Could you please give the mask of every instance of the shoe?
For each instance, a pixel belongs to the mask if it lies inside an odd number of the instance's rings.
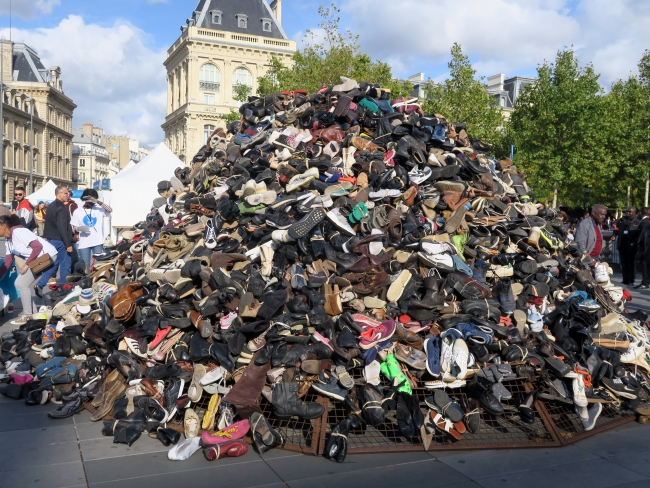
[[[48,417],[54,419],[60,419],[69,417],[77,413],[81,412],[84,408],[83,402],[86,397],[86,393],[78,390],[62,397],[63,404],[55,410],[48,412]]]
[[[427,371],[435,378],[439,378],[441,373],[440,362],[440,338],[437,336],[429,336],[424,342],[424,349],[427,356],[426,365]]]
[[[581,419],[582,424],[585,431],[589,431],[594,428],[599,417],[602,412],[602,408],[603,408],[601,403],[594,403],[588,409],[588,416],[586,420]]]
[[[339,386],[337,378],[325,370],[322,370],[319,376],[319,382],[316,382],[311,385],[313,389],[325,396],[338,400],[343,401],[347,394],[347,390]]]
[[[618,397],[627,399],[632,400],[637,400],[639,393],[640,388],[635,388],[631,386],[625,385],[621,379],[619,378],[610,379],[606,377],[600,379],[603,386],[613,394]]]
[[[275,430],[264,416],[258,412],[254,412],[250,418],[250,428],[253,439],[253,444],[260,455],[274,448],[284,444],[284,437]]]
[[[293,416],[306,419],[312,419],[320,417],[324,412],[324,407],[318,403],[312,402],[304,402],[298,398],[299,386],[298,382],[284,382],[274,385],[272,396],[272,403],[274,407],[274,414],[279,418],[288,418]]]
[[[206,460],[212,461],[226,457],[239,457],[245,455],[248,451],[248,446],[244,441],[238,440],[234,440],[223,443],[203,448],[203,454]]]
[[[371,327],[362,332],[360,336],[359,347],[363,349],[369,349],[379,343],[391,338],[395,332],[396,327],[394,321],[390,320],[383,322],[378,327]]]

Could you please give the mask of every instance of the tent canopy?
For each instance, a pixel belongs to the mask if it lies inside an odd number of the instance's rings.
[[[37,204],[42,201],[47,203],[54,201],[56,197],[55,194],[56,184],[52,180],[48,180],[40,189],[30,195],[26,197],[30,202],[34,206],[39,205]]]
[[[121,172],[111,179],[111,205],[113,209],[112,222],[112,227],[130,227],[142,220],[151,209],[154,199],[158,197],[157,183],[164,180],[169,180],[174,174],[175,169],[183,166],[182,161],[171,152],[164,143],[160,143],[144,160],[129,169]]]
[[[135,162],[131,160],[130,162],[115,175],[111,178],[111,181],[114,181],[114,179],[123,177],[129,170],[136,166]]]

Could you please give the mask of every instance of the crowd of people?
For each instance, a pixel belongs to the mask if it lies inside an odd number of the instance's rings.
[[[23,187],[15,187],[11,209],[0,204],[0,236],[6,238],[6,252],[3,264],[0,268],[0,276],[4,276],[16,259],[20,261],[16,266],[15,286],[19,293],[23,311],[20,317],[13,322],[19,325],[25,321],[25,317],[32,315],[38,308],[37,299],[43,299],[43,290],[52,278],[58,276],[64,281],[74,269],[77,273],[86,273],[92,265],[93,254],[99,254],[103,252],[105,220],[112,210],[109,206],[98,200],[99,196],[95,189],[84,189],[80,199],[85,203],[80,207],[73,199],[71,190],[64,186],[56,186],[53,203],[40,202],[35,208],[30,202]],[[49,263],[35,268],[29,265],[42,259],[44,255],[49,256]]]

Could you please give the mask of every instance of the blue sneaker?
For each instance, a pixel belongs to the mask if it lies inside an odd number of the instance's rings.
[[[431,336],[425,340],[424,345],[424,349],[427,355],[426,366],[427,370],[430,374],[436,378],[440,377],[440,338],[437,336]]]

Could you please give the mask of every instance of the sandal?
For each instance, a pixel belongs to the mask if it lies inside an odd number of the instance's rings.
[[[441,431],[445,432],[458,441],[462,440],[462,436],[456,429],[453,424],[450,420],[446,419],[440,414],[434,411],[430,411],[429,415],[433,424]]]

